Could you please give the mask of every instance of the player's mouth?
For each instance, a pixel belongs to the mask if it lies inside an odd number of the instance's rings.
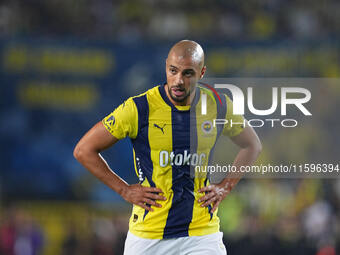
[[[185,95],[185,90],[180,88],[178,88],[174,87],[176,88],[171,88],[171,90],[174,96],[175,95],[177,97],[181,97]]]

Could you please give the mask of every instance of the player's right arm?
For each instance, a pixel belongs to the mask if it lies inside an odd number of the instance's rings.
[[[125,111],[124,115],[121,114],[118,107],[115,112],[111,114],[114,117],[112,122],[107,121],[110,117],[110,114],[103,122],[99,122],[88,131],[79,141],[74,150],[74,157],[89,171],[100,180],[120,195],[127,201],[148,210],[152,211],[153,209],[145,204],[153,205],[161,208],[161,204],[156,203],[156,200],[165,200],[165,198],[155,193],[162,193],[161,189],[153,187],[144,187],[138,184],[129,185],[112,170],[104,159],[100,154],[100,152],[114,145],[119,139],[112,134],[117,131],[117,136],[123,136],[119,129],[125,128],[123,132],[129,132],[129,126],[124,124],[128,119],[129,111]],[[116,125],[113,129],[108,130],[109,123]]]

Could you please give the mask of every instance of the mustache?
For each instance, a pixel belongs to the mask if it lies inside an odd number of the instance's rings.
[[[173,85],[175,86],[171,86],[170,89],[175,89],[183,91],[186,89],[184,87],[177,85]]]

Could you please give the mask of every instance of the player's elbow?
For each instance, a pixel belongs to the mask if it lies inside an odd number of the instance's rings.
[[[84,159],[85,155],[86,154],[84,149],[83,146],[78,143],[75,147],[73,153],[74,158],[78,160],[80,162]]]
[[[252,145],[252,149],[254,152],[254,153],[256,156],[257,157],[261,154],[262,150],[262,145],[261,141],[257,138],[253,143]]]

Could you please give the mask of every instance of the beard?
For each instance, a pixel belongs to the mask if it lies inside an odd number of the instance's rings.
[[[168,84],[168,92],[171,98],[176,102],[181,103],[185,101],[190,95],[190,88],[187,92],[185,89],[178,86],[174,86],[170,87]],[[172,89],[174,88],[180,92],[182,92],[182,95],[176,95]]]

